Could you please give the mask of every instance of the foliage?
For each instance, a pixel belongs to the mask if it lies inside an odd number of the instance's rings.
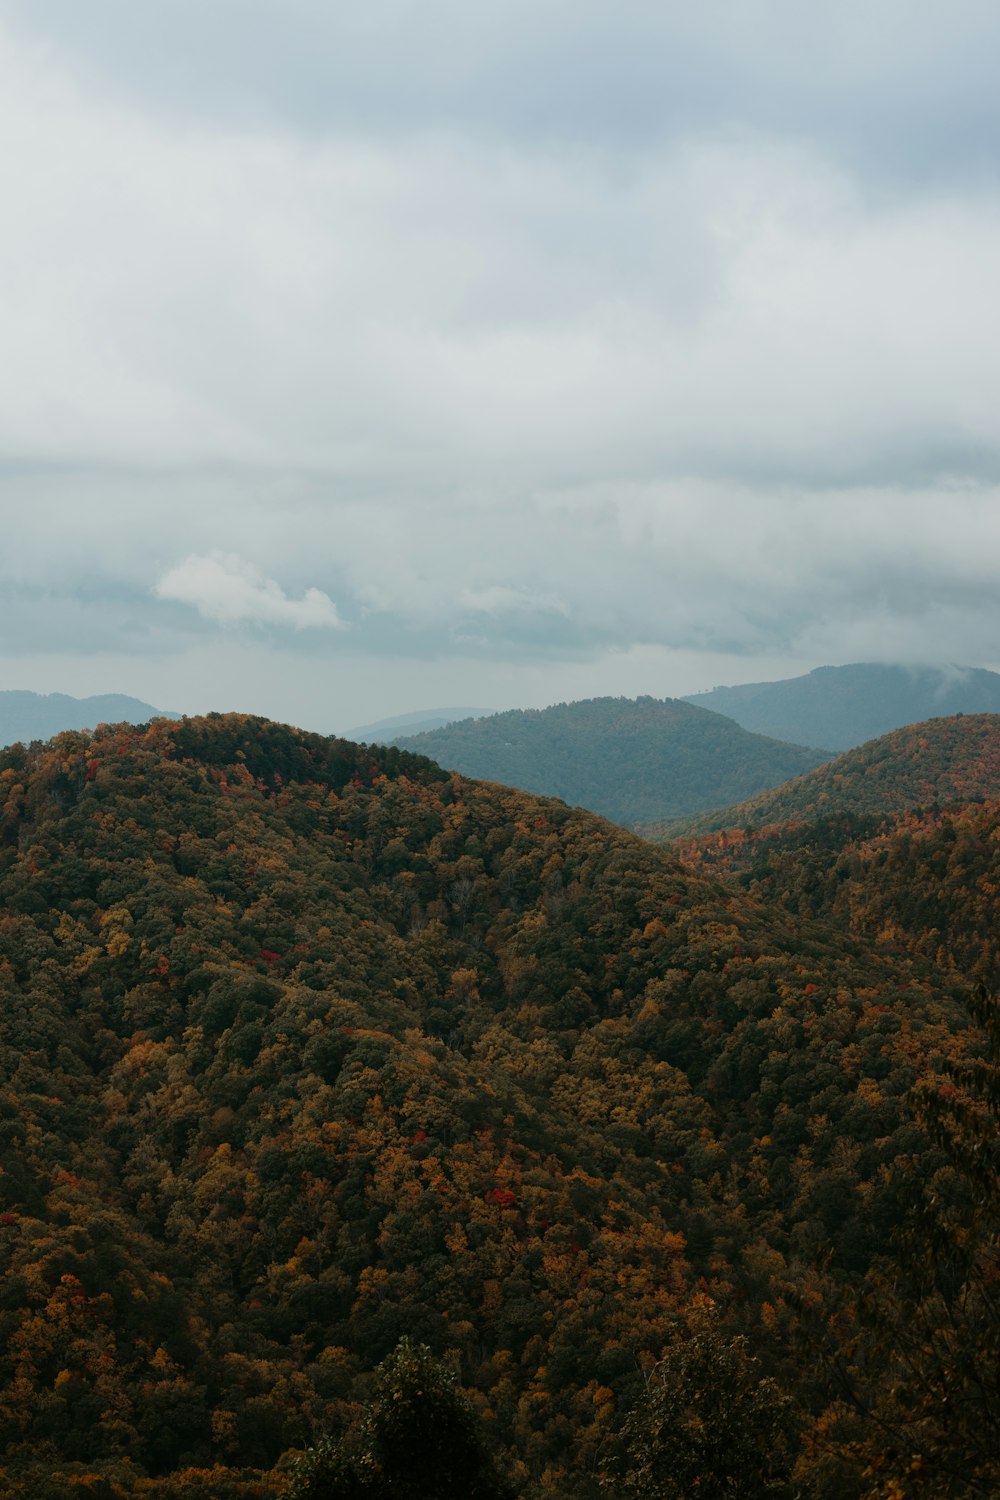
[[[894,1237],[893,1256],[880,1258],[869,1273],[858,1328],[836,1370],[842,1387],[865,1419],[860,1448],[874,1497],[991,1497],[1000,1492],[1000,1037],[1000,1004],[982,990],[969,1003],[987,1038],[986,1060],[951,1062],[936,1080],[923,1082],[911,1095],[918,1118],[940,1146],[945,1161],[928,1181],[913,1172],[899,1184],[909,1210]]]
[[[645,830],[651,836],[684,840],[700,839],[713,833],[750,830],[752,845],[766,841],[774,828],[783,833],[790,825],[810,825],[828,817],[884,815],[993,797],[1000,775],[1000,714],[977,714],[935,719],[903,728],[850,751],[796,779],[749,800]]]
[[[651,1373],[645,1399],[628,1418],[624,1430],[627,1457],[623,1493],[639,1500],[685,1500],[696,1493],[708,1500],[738,1500],[786,1494],[792,1456],[793,1423],[790,1399],[783,1395],[775,1381],[762,1375],[759,1361],[750,1354],[746,1336],[725,1337],[713,1302],[703,1298],[693,1303],[684,1336],[672,1345]]]
[[[515,710],[482,718],[464,720],[427,733],[396,739],[398,745],[426,755],[466,775],[502,782],[583,806],[629,826],[709,809],[774,786],[821,763],[828,755],[747,732],[731,720],[678,700],[603,698],[555,705],[543,710]]]
[[[876,943],[747,895],[588,814],[508,788],[473,783],[398,749],[363,749],[240,715],[121,727],[0,753],[0,1436],[9,1475],[79,1471],[136,1493],[168,1495],[199,1472],[282,1488],[282,1456],[342,1427],[371,1393],[371,1371],[408,1334],[453,1369],[520,1494],[590,1498],[620,1410],[631,1407],[697,1291],[716,1299],[726,1340],[746,1335],[769,1378],[787,1367],[795,1320],[786,1292],[813,1300],[858,1287],[907,1209],[891,1180],[911,1161],[930,1175],[943,1164],[903,1104],[913,1080],[969,1056],[962,973],[903,943]],[[835,1278],[822,1271],[826,1246],[836,1254]]]
[[[312,1451],[297,1465],[289,1500],[392,1500],[437,1500],[444,1496],[463,1496],[470,1500],[508,1500],[512,1495],[487,1453],[477,1419],[468,1400],[460,1393],[454,1376],[427,1348],[404,1338],[375,1372],[372,1393],[355,1434]]]

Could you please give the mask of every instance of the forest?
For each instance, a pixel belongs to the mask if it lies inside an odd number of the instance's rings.
[[[470,780],[400,748],[360,747],[243,715],[81,731],[0,753],[0,1500],[73,1496],[317,1500],[323,1496],[787,1496],[826,1500],[993,1495],[998,1491],[997,1207],[1000,1023],[995,1003],[997,854],[996,720],[946,720],[864,752],[865,801],[770,823],[656,845],[557,799]]]
[[[396,737],[393,743],[468,776],[497,781],[582,806],[629,827],[666,821],[724,806],[772,788],[825,762],[832,754],[752,733],[727,717],[678,699],[605,697],[558,704],[539,710],[517,710],[459,721],[422,734]]]

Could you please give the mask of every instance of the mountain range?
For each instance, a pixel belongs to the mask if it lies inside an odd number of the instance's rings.
[[[178,718],[176,714],[158,709],[138,699],[120,694],[105,694],[79,699],[63,693],[39,694],[24,690],[2,690],[0,694],[0,746],[48,739],[64,730],[94,728],[99,724],[123,722],[142,723],[156,717]]]
[[[685,701],[731,717],[748,730],[804,745],[819,746],[829,750],[846,750],[908,724],[959,713],[1000,713],[1000,674],[980,668],[908,666],[865,663],[838,667],[824,666],[797,678],[714,689],[686,697]]]

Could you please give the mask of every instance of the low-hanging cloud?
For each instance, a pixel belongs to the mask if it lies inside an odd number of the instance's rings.
[[[277,582],[264,576],[256,566],[237,555],[217,551],[204,555],[191,555],[163,575],[155,585],[154,592],[158,598],[192,606],[205,618],[227,625],[251,622],[292,627],[296,630],[315,628],[345,628],[335,605],[325,592],[314,587],[308,588],[300,599],[289,598]]]

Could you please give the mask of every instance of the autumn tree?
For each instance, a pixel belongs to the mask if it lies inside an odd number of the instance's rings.
[[[686,1500],[695,1494],[706,1500],[747,1500],[784,1495],[791,1465],[793,1424],[791,1402],[771,1379],[761,1377],[759,1361],[750,1353],[748,1340],[742,1335],[727,1337],[720,1327],[718,1311],[709,1299],[698,1299],[688,1314],[688,1329],[653,1369],[644,1400],[627,1419],[623,1435],[627,1453],[622,1490],[609,1478],[607,1488],[639,1500]]]

